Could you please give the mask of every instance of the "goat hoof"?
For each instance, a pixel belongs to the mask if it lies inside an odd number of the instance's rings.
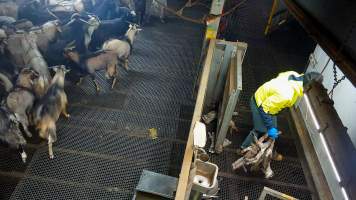
[[[24,152],[21,153],[21,158],[24,164],[25,163],[26,163],[27,158],[27,154]]]
[[[70,114],[65,114],[66,119],[67,118],[70,118]]]
[[[51,159],[54,159],[54,155],[49,155],[50,160]]]
[[[32,138],[32,133],[31,133],[28,131],[26,131],[26,133],[27,137]]]

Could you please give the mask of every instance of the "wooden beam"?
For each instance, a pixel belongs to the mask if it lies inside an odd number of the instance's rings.
[[[274,0],[272,6],[269,17],[264,33],[266,35],[268,34],[271,28],[272,24],[273,17],[278,7],[279,1],[280,0]]]
[[[315,83],[307,92],[311,105],[315,112],[316,117],[320,126],[320,130],[324,137],[330,152],[332,158],[334,162],[338,172],[341,179],[340,185],[344,187],[350,199],[356,199],[356,176],[355,172],[356,162],[356,150],[352,142],[350,137],[347,132],[347,128],[344,126],[335,109],[332,102],[327,94],[327,90],[320,84]]]
[[[204,101],[206,93],[208,83],[208,79],[215,45],[216,41],[214,38],[210,42],[206,59],[203,69],[202,74],[200,81],[198,93],[191,125],[188,138],[180,174],[179,179],[175,200],[184,200],[189,198],[190,193],[192,185],[192,180],[189,178],[193,155],[193,132],[194,126],[197,121],[200,121],[203,109]]]
[[[336,64],[356,88],[356,60],[349,55],[344,51],[340,51],[340,47],[342,46],[324,27],[306,12],[302,8],[296,4],[294,0],[284,0],[285,4],[290,12],[299,22],[306,31],[323,49]]]
[[[304,151],[304,156],[307,162],[309,171],[312,176],[314,183],[319,199],[326,200],[332,200],[333,198],[326,179],[324,175],[317,156],[310,138],[308,134],[307,129],[302,119],[302,115],[301,115],[300,111],[294,108],[290,108],[290,112],[295,126],[298,137]]]

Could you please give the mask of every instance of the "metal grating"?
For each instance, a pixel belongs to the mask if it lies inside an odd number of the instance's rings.
[[[312,199],[310,191],[307,189],[297,188],[285,186],[266,183],[262,183],[257,181],[251,181],[235,178],[221,178],[220,185],[219,185],[221,189],[218,194],[219,198],[223,200],[230,199],[244,199],[245,196],[248,196],[248,199],[257,199],[262,191],[264,186],[270,187],[270,188],[278,191],[295,197],[299,199],[307,200]]]
[[[27,168],[17,164],[11,160],[12,156],[6,157],[6,163],[0,163],[0,171],[7,169],[13,169],[23,172],[24,178],[20,181],[10,199],[77,199],[131,199],[136,185],[143,169],[165,174],[178,174],[180,164],[184,154],[185,145],[174,139],[188,134],[194,103],[192,98],[193,86],[196,74],[196,64],[200,55],[202,26],[189,23],[170,18],[167,24],[154,23],[141,32],[134,44],[134,53],[130,58],[129,71],[119,68],[119,78],[118,83],[114,89],[110,88],[111,81],[106,79],[102,71],[96,74],[101,90],[98,94],[91,80],[87,77],[79,87],[69,83],[65,89],[67,93],[70,105],[68,111],[71,115],[70,119],[60,118],[57,124],[58,140],[54,145],[55,158],[49,161],[46,143],[42,145],[37,150]],[[158,139],[153,140],[148,137],[148,128],[156,128],[158,132]],[[77,79],[74,74],[67,78],[74,83]],[[15,188],[9,187],[8,195]],[[3,177],[0,173],[0,183]]]

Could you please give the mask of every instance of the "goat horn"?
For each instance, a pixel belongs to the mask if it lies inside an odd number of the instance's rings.
[[[89,22],[84,20],[80,18],[79,21],[80,21],[89,25],[91,25]]]
[[[46,9],[48,13],[56,19],[60,21],[60,19],[53,13],[48,9],[48,6]]]
[[[69,26],[71,24],[76,21],[76,19],[72,19],[66,24],[65,25],[65,26]]]

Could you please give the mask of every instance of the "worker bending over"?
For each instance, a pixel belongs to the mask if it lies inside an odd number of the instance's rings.
[[[253,118],[253,128],[243,142],[241,146],[241,150],[251,145],[254,140],[254,135],[258,138],[265,134],[267,132],[268,136],[273,139],[277,139],[279,133],[277,125],[277,114],[285,108],[292,107],[303,94],[303,86],[305,87],[314,81],[322,82],[322,74],[314,72],[306,73],[305,75],[292,71],[288,71],[279,74],[277,77],[267,82],[260,86],[251,98],[250,102],[250,106]],[[278,154],[274,154],[274,160],[282,160],[282,155]]]

